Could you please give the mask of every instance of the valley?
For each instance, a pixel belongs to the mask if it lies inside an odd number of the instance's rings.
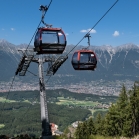
[[[122,85],[125,84],[127,91],[131,89],[134,82],[139,80],[139,75],[138,71],[139,67],[139,47],[134,44],[124,44],[124,45],[113,47],[109,45],[99,46],[91,46],[90,49],[94,51],[97,55],[98,61],[97,67],[95,71],[77,71],[72,68],[71,62],[72,52],[69,56],[67,60],[59,69],[55,75],[51,77],[50,81],[46,83],[46,89],[55,89],[64,88],[68,90],[73,92],[90,94],[107,95],[113,95],[118,96],[120,90]],[[22,54],[17,50],[20,48],[26,48],[27,44],[15,45],[5,40],[0,40],[0,64],[2,65],[0,69],[0,92],[8,92],[11,82],[19,63],[19,59],[21,58]],[[38,71],[37,64],[31,63],[28,70],[31,71],[26,73],[26,76],[23,77],[16,75],[12,91],[29,90],[39,90],[38,77]],[[72,45],[68,45],[63,53],[65,54],[75,46]],[[46,76],[47,64],[44,64],[44,72],[45,80],[46,82],[49,76]],[[75,50],[82,49],[84,46],[79,45]],[[33,74],[29,73],[32,72]],[[35,74],[36,76],[32,75]]]
[[[48,103],[60,105],[71,108],[76,108],[87,109],[92,111],[93,110],[102,110],[106,109],[106,110],[110,107],[112,103],[115,103],[118,97],[116,96],[103,96],[91,94],[77,93],[69,91],[65,89],[57,89],[55,90],[47,90],[46,94]],[[38,104],[40,103],[39,96],[39,91],[35,90],[33,91],[16,91],[10,92],[8,99],[7,98],[6,102],[11,103],[18,102],[16,103],[22,102],[29,103],[33,105],[34,104]],[[0,102],[4,103],[5,102],[5,98],[7,94],[6,92],[2,92],[4,93],[0,93]]]
[[[60,131],[64,131],[65,128],[70,125],[74,122],[79,120],[83,121],[91,116],[91,117],[95,115],[99,112],[103,113],[107,111],[109,106],[113,103],[116,102],[117,98],[116,96],[105,96],[103,97],[98,95],[88,94],[83,94],[71,92],[67,90],[63,89],[58,89],[54,90],[47,90],[46,94],[47,98],[48,107],[50,122],[54,123],[58,125]],[[23,133],[33,134],[35,131],[36,135],[39,135],[41,131],[40,120],[40,106],[39,91],[35,90],[33,91],[16,91],[10,92],[10,93],[7,100],[3,111],[2,116],[0,120],[0,133],[6,134],[9,135],[18,134],[22,132]],[[1,110],[4,102],[5,104],[5,99],[8,93],[4,92],[0,94],[0,108]],[[27,123],[29,122],[30,124]]]
[[[61,81],[64,76],[59,75],[56,80],[52,79],[51,81],[56,83],[54,83],[48,82],[45,87],[49,90],[50,88],[51,90],[58,89],[66,89],[72,92],[81,93],[90,94],[94,94],[103,96],[107,96],[111,95],[118,96],[122,87],[123,83],[128,91],[129,90],[130,90],[135,82],[128,80],[121,80],[111,81],[99,80],[88,82],[84,82],[65,84],[61,84],[59,81],[60,79]],[[15,81],[11,90],[12,91],[18,91],[35,90],[39,90],[39,87],[38,80],[36,80],[32,82],[29,83],[29,82],[26,83],[19,80],[18,82],[16,81]],[[2,82],[1,80],[0,85],[0,92],[8,92],[11,84],[11,82]],[[47,77],[46,78],[47,80]]]
[[[72,67],[71,62],[72,52],[69,56],[67,61],[61,66],[56,74],[47,82],[48,76],[45,76],[45,82],[46,92],[50,122],[56,123],[59,127],[60,131],[64,131],[65,128],[71,124],[76,121],[83,121],[91,117],[95,118],[100,112],[103,117],[107,112],[111,105],[116,102],[121,89],[124,83],[127,90],[131,90],[134,83],[134,81],[138,81],[139,77],[138,71],[139,65],[138,63],[139,59],[139,46],[132,44],[127,44],[120,46],[116,47],[108,46],[91,46],[91,49],[97,54],[98,62],[97,69],[94,71],[75,71]],[[13,85],[11,89],[5,106],[0,121],[0,132],[4,134],[8,134],[12,135],[15,134],[26,133],[40,135],[41,130],[40,119],[40,107],[39,90],[38,73],[37,64],[31,63],[26,76],[22,77],[17,75],[15,78]],[[11,86],[11,82],[18,66],[19,60],[21,55],[16,49],[26,47],[26,45],[22,46],[16,46],[4,40],[0,42],[0,64],[2,65],[0,69],[1,74],[0,77],[0,103],[3,104]],[[48,65],[44,64],[44,74],[46,75]],[[65,55],[72,46],[68,45],[64,53]],[[75,49],[82,49],[83,46],[79,46]],[[2,110],[2,104],[0,109]]]

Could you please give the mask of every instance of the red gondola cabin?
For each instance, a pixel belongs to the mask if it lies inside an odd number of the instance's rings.
[[[65,49],[66,45],[66,37],[63,31],[61,30],[63,29],[57,28],[38,28],[38,30],[35,37],[34,44],[35,48],[34,50],[39,54],[62,54]]]
[[[76,51],[73,55],[72,60],[72,65],[75,70],[94,70],[97,66],[97,60],[96,56],[94,52],[90,50],[78,50],[80,51]]]

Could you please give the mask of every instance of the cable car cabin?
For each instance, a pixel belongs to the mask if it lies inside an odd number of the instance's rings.
[[[38,30],[35,37],[34,43],[35,49],[33,50],[37,51],[37,54],[59,54],[63,53],[64,50],[66,46],[66,37],[63,31],[61,30],[63,29],[57,28],[38,28]]]
[[[94,70],[97,66],[97,60],[96,56],[94,52],[90,50],[78,50],[80,51],[76,51],[73,55],[72,60],[72,65],[75,70]]]

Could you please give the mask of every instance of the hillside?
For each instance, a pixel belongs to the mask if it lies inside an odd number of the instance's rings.
[[[98,63],[96,71],[74,71],[71,64],[71,59],[72,53],[70,54],[68,59],[60,68],[53,78],[55,80],[50,83],[54,84],[65,84],[81,82],[89,82],[93,80],[98,80],[102,79],[107,81],[116,80],[127,80],[125,79],[132,80],[138,80],[139,56],[139,48],[137,45],[133,44],[127,44],[115,47],[109,46],[93,46],[89,47],[96,53],[98,59]],[[1,40],[0,43],[0,63],[1,67],[0,72],[1,77],[0,80],[3,81],[9,81],[9,80],[14,74],[20,59],[21,55],[22,54],[17,51],[17,49],[21,48],[25,48],[28,46],[25,44],[19,45],[17,46],[8,42],[5,40]],[[28,82],[33,78],[35,80],[37,79],[31,75],[29,74],[31,73],[27,73],[28,76],[24,77],[16,77],[20,80],[22,80]],[[28,69],[34,73],[38,73],[37,65],[33,63],[32,63]],[[73,46],[74,45],[70,45],[66,47],[65,53],[67,53]],[[79,49],[81,49],[85,46],[79,46],[74,50]],[[44,69],[47,69],[47,65],[45,63]]]
[[[7,93],[0,93],[0,107],[2,115],[1,114],[0,123],[1,127],[0,130],[0,134],[12,135],[14,134],[25,133],[34,134],[39,135],[41,131],[40,111],[39,96],[39,92],[37,91],[19,91],[21,92],[15,91],[17,92],[10,92],[10,93],[6,102],[7,102],[4,108],[4,111],[2,111],[3,107],[3,104],[7,95]],[[114,103],[117,99],[117,97],[111,96],[107,96],[102,98],[101,96],[88,94],[79,94],[62,89],[58,89],[60,90],[47,90],[47,94],[48,110],[49,114],[50,122],[57,124],[59,126],[59,130],[64,131],[65,128],[70,125],[74,122],[80,120],[78,121],[83,121],[87,118],[91,116],[92,116],[91,109],[93,110],[95,116],[96,115],[98,114],[94,112],[100,111],[103,113],[103,112],[102,108],[93,108],[94,103],[95,104],[107,104]],[[57,104],[64,98],[66,105],[64,104]],[[68,102],[70,101],[74,102],[75,101],[77,102],[74,106],[73,103],[69,105]]]

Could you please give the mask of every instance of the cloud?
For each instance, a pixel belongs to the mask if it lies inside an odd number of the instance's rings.
[[[4,31],[6,29],[3,28],[0,30]]]
[[[67,33],[64,35],[68,36],[70,34]]]
[[[96,30],[93,29],[92,30],[90,29],[87,30],[90,31],[90,33],[96,33]],[[90,30],[91,30],[91,31]]]
[[[16,28],[11,28],[12,31],[16,30],[14,29]]]
[[[87,29],[87,30],[81,30],[80,32],[82,32],[82,33],[86,33],[90,31],[90,33],[96,33],[96,30],[92,29],[92,30],[91,29]],[[91,31],[90,30],[91,30]]]
[[[119,31],[114,31],[113,36],[116,37],[120,35]]]
[[[81,30],[80,32],[84,33],[88,31],[86,30]]]

